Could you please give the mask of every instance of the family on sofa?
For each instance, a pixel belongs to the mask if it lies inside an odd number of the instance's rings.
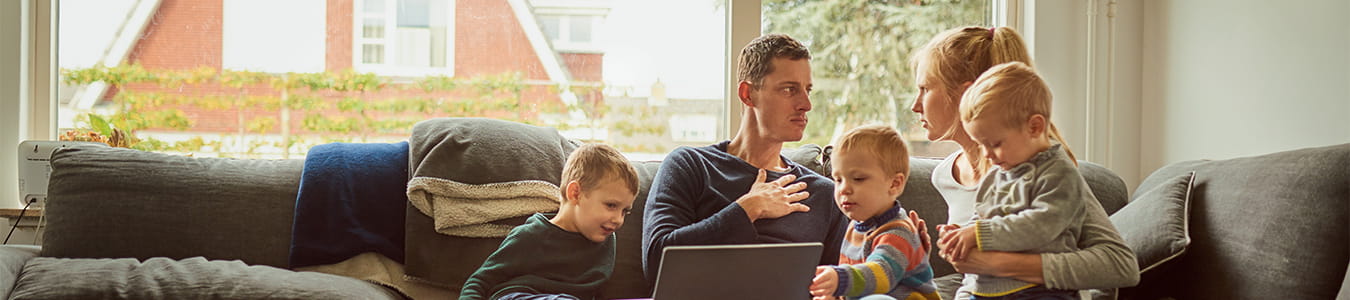
[[[656,281],[662,248],[681,245],[740,244],[787,242],[820,242],[827,246],[809,291],[814,298],[941,299],[928,261],[931,243],[924,220],[895,200],[903,191],[910,169],[905,143],[896,130],[888,126],[863,126],[843,134],[827,159],[833,172],[821,175],[780,155],[784,143],[801,140],[811,106],[810,54],[806,47],[788,36],[771,34],[753,40],[739,54],[738,96],[745,109],[739,129],[731,140],[705,147],[677,149],[667,156],[653,180],[645,202],[642,245],[646,281]],[[956,141],[964,150],[948,157],[932,178],[953,210],[935,245],[960,271],[970,265],[995,271],[969,274],[956,295],[957,299],[1078,299],[1078,289],[1126,287],[1139,281],[1136,261],[1078,171],[1077,163],[1049,119],[1051,98],[1048,86],[1035,72],[1019,35],[1010,29],[969,27],[950,30],[934,38],[913,60],[921,93],[912,110],[921,114],[930,139]],[[598,284],[592,274],[609,275],[610,258],[576,258],[595,265],[559,264],[541,256],[537,266],[568,266],[570,273],[530,267],[530,261],[504,263],[501,257],[528,260],[517,243],[541,224],[518,227],[501,247],[463,288],[460,299],[552,299],[591,298]],[[595,222],[579,228],[568,217],[582,205],[571,192],[579,183],[564,176],[563,208],[550,220],[553,228],[582,233],[590,226],[612,231],[623,222]],[[1066,261],[1054,253],[1093,252],[1095,260]],[[608,182],[623,182],[626,162],[607,171]],[[563,173],[585,168],[573,162],[586,157],[585,152],[574,152]],[[1022,269],[992,265],[991,260],[1024,261]],[[628,202],[605,203],[610,210],[627,209]],[[570,252],[566,249],[542,248],[549,253]],[[620,194],[637,192],[618,188],[609,193]],[[613,243],[584,234],[595,243]],[[599,188],[595,184],[579,184],[582,189]],[[593,248],[582,242],[579,249]]]
[[[1125,298],[1327,298],[1338,290],[1350,257],[1346,240],[1350,174],[1350,144],[1220,161],[1191,161],[1169,165],[1145,179],[1128,205],[1124,182],[1104,167],[1076,159],[1049,120],[1050,96],[1044,81],[1035,73],[1021,37],[1009,28],[963,27],[941,33],[911,59],[920,93],[911,110],[919,114],[929,141],[954,141],[962,150],[941,159],[910,157],[898,132],[887,125],[852,128],[830,147],[783,148],[784,143],[801,139],[811,105],[810,54],[800,43],[784,35],[765,35],[751,42],[738,57],[738,97],[745,108],[735,137],[710,146],[677,148],[662,162],[624,161],[613,148],[563,139],[552,129],[488,119],[436,119],[417,124],[409,142],[390,144],[335,144],[313,150],[305,161],[192,158],[106,147],[76,146],[53,153],[47,235],[41,248],[0,246],[0,293],[12,299],[121,299],[184,298],[281,299],[385,299],[412,298],[605,299],[650,297],[664,247],[687,245],[817,242],[826,245],[806,294],[817,299],[1043,299],[1112,298],[1117,287]],[[473,199],[486,189],[512,192],[511,207],[450,205],[445,199]],[[387,202],[324,202],[342,192]],[[351,150],[388,154],[361,156],[328,155]]]

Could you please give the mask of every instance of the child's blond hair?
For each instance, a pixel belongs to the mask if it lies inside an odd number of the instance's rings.
[[[569,201],[566,194],[566,185],[573,181],[577,181],[584,192],[594,189],[602,182],[612,180],[619,180],[633,193],[638,192],[638,181],[636,171],[629,161],[619,151],[608,145],[595,143],[588,143],[580,146],[570,154],[564,166],[561,182],[563,187],[560,191],[564,202]]]
[[[909,163],[909,155],[906,143],[894,127],[883,125],[866,125],[849,130],[839,138],[834,151],[832,155],[837,155],[841,153],[858,150],[867,155],[877,158],[885,174],[904,174],[907,178],[910,172]]]
[[[994,66],[980,76],[961,98],[959,109],[962,122],[968,122],[978,119],[988,120],[1009,128],[1022,128],[1029,118],[1038,114],[1045,118],[1049,137],[1060,142],[1071,159],[1077,161],[1054,124],[1050,122],[1052,103],[1052,94],[1047,84],[1029,65],[1019,62],[1011,62]]]

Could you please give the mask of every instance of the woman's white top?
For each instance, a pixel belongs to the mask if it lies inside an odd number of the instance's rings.
[[[948,206],[948,217],[947,224],[954,224],[963,225],[973,218],[975,212],[976,192],[979,184],[969,186],[961,185],[953,175],[954,163],[962,151],[958,150],[945,158],[936,166],[932,173],[931,180],[936,189],[946,202]]]

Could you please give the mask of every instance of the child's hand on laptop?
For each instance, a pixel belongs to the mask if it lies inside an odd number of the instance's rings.
[[[816,269],[815,276],[809,289],[814,300],[830,299],[834,298],[833,295],[838,285],[838,277],[832,266],[818,266]]]
[[[977,247],[976,226],[961,227],[957,225],[939,225],[940,235],[939,245],[941,249],[940,255],[950,261],[955,262],[964,260],[971,250]]]

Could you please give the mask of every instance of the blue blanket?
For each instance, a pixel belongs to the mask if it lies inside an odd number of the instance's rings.
[[[338,263],[363,252],[376,252],[400,263],[404,262],[406,190],[409,148],[408,141],[390,144],[376,143],[369,144],[331,143],[313,147],[307,155],[302,173],[296,205],[289,260],[291,268]]]

